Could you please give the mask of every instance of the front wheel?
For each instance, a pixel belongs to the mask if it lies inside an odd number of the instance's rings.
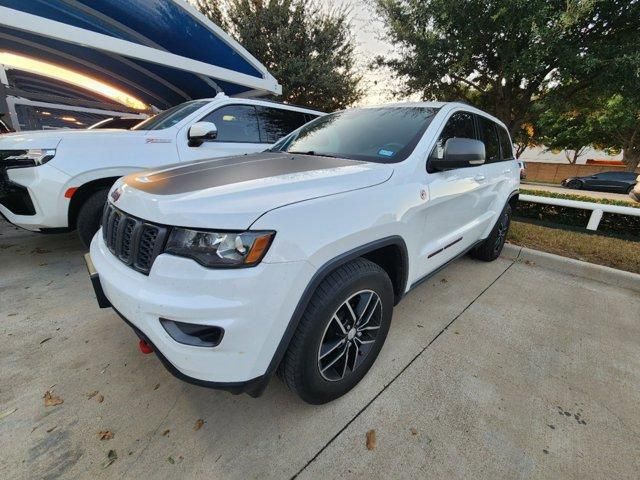
[[[505,243],[509,228],[512,214],[511,206],[507,203],[493,229],[487,238],[478,246],[472,250],[471,254],[474,258],[485,261],[492,261],[498,258],[500,255]]]
[[[84,202],[79,211],[76,224],[79,237],[85,247],[89,248],[91,241],[93,237],[100,227],[100,223],[105,203],[107,200],[108,189],[103,189],[94,193]]]
[[[323,404],[342,396],[350,390],[365,376],[377,357],[385,341],[392,317],[394,295],[391,281],[386,273],[380,266],[363,258],[359,258],[340,267],[329,275],[318,287],[309,302],[280,367],[280,375],[289,388],[305,401],[312,404]]]

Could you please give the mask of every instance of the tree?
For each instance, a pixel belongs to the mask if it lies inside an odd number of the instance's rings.
[[[535,135],[538,144],[544,145],[548,151],[563,150],[568,163],[576,164],[578,160],[595,140],[595,129],[597,124],[587,104],[574,101],[570,103],[564,102],[560,95],[551,95],[542,102],[534,107],[534,111],[538,111],[536,116]]]
[[[640,95],[635,97],[616,94],[604,100],[599,108],[593,113],[596,123],[596,127],[593,137],[595,145],[599,148],[615,152],[622,151],[624,162],[628,170],[634,171],[640,163]]]
[[[506,124],[515,140],[525,146],[532,139],[521,126],[536,123],[534,105],[559,86],[571,85],[563,90],[566,99],[588,88],[604,74],[612,57],[618,56],[620,47],[637,41],[637,32],[640,28],[639,2],[624,0],[469,0],[463,2],[452,2],[448,0],[375,0],[377,10],[386,25],[388,39],[398,48],[398,54],[377,58],[377,66],[389,68],[397,78],[404,79],[402,94],[420,93],[425,99],[465,100],[495,115]]]
[[[355,69],[355,42],[349,22],[349,11],[344,7],[323,9],[320,4],[310,0],[227,0],[224,10],[220,8],[217,0],[199,0],[197,6],[216,23],[223,25],[231,35],[264,65],[276,77],[283,87],[282,101],[327,111],[342,109],[359,100],[364,93],[360,88],[361,75]]]

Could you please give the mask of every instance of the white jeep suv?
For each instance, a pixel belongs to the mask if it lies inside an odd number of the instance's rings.
[[[347,110],[321,117],[293,132],[267,152],[216,161],[199,161],[130,175],[114,184],[102,220],[102,229],[93,239],[87,263],[100,306],[113,308],[138,334],[143,352],[154,350],[166,367],[179,378],[201,385],[259,396],[275,371],[305,402],[324,403],[345,394],[368,372],[382,347],[391,322],[393,308],[407,292],[449,262],[469,251],[479,260],[496,260],[503,247],[519,185],[519,171],[507,130],[500,121],[470,106],[456,103],[413,103]]]
[[[139,124],[132,130],[117,130],[113,129],[30,131],[0,136],[0,214],[16,225],[33,231],[52,232],[76,229],[86,247],[97,230],[108,190],[119,177],[148,168],[179,162],[257,152],[265,150],[279,139],[321,114],[315,111],[267,101],[231,98],[221,94],[214,98],[187,102],[167,110]]]

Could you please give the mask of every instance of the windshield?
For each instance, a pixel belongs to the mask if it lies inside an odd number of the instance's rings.
[[[271,150],[326,156],[330,156],[381,163],[392,163],[399,162],[407,158],[436,114],[439,109],[424,107],[381,107],[347,110],[324,116],[316,119],[277,143]]]
[[[188,116],[208,103],[208,101],[189,101],[166,110],[146,120],[132,128],[132,130],[144,130],[144,131],[165,129],[173,126]]]

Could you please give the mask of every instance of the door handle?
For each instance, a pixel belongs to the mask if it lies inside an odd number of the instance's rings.
[[[474,178],[474,180],[480,183],[484,182],[486,179],[487,178],[483,175],[476,175]]]

